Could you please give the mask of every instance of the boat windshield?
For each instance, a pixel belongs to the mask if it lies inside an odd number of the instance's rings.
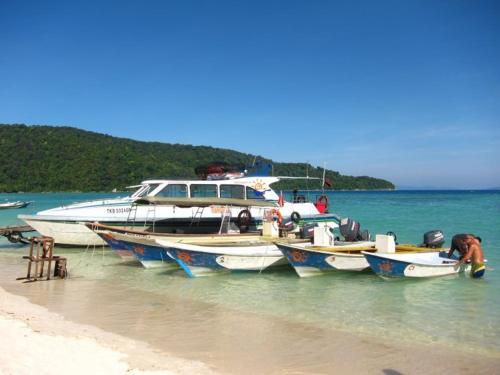
[[[149,195],[161,184],[144,184],[146,185],[141,185],[138,190],[135,191],[130,197],[137,198]]]

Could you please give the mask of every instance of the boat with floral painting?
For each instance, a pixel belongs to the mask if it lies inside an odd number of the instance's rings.
[[[457,259],[448,259],[446,251],[434,251],[432,252],[398,253],[392,254],[383,254],[363,252],[364,255],[372,270],[378,275],[384,278],[424,278],[451,275],[463,272],[469,272],[471,268],[471,263],[459,263]]]
[[[206,242],[233,242],[238,239],[248,241],[261,239],[260,234],[254,233],[239,233],[203,234],[186,234],[154,233],[105,225],[97,223],[86,223],[86,226],[93,231],[104,240],[117,255],[124,261],[137,260],[146,268],[169,267],[173,266],[177,267],[175,262],[168,256],[163,248],[156,243],[156,239],[163,239],[171,241],[180,241],[193,243]]]
[[[371,267],[376,273],[384,273],[384,265],[393,256],[410,259],[427,256],[421,254],[431,254],[429,259],[434,259],[442,248],[433,248],[436,244],[440,246],[442,242],[429,242],[420,246],[409,244],[396,244],[395,234],[391,232],[385,235],[376,235],[375,241],[370,241],[370,234],[366,231],[360,232],[358,223],[350,219],[341,219],[339,229],[341,234],[344,238],[343,242],[333,234],[333,229],[326,226],[319,226],[315,228],[313,242],[307,243],[299,243],[276,241],[276,244],[300,277],[316,276],[333,271],[362,271]],[[435,234],[441,231],[431,231],[425,235]],[[385,263],[380,263],[379,259],[384,259]],[[382,264],[382,269],[377,265]]]
[[[163,240],[155,240],[159,245],[163,247],[167,254],[176,261],[189,277],[195,277],[213,275],[221,272],[236,271],[263,271],[268,268],[277,266],[286,265],[287,261],[281,251],[271,242],[263,240],[255,241],[247,241],[241,240],[234,242],[206,242],[195,244],[193,243],[175,242]]]

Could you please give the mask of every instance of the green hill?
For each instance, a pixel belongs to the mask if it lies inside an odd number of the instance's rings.
[[[128,185],[136,184],[145,179],[175,177],[195,177],[194,167],[212,161],[219,161],[251,165],[256,156],[235,151],[211,147],[137,141],[66,127],[12,125],[0,124],[0,154],[3,162],[0,167],[0,192],[79,191],[110,191],[115,188],[120,189]],[[394,185],[387,181],[365,176],[357,177],[341,175],[334,171],[327,171],[326,175],[331,180],[333,189],[394,189]],[[322,177],[322,168],[303,163],[282,163],[274,162],[274,175],[305,176],[307,172],[311,176]],[[320,188],[319,182],[294,180],[281,182],[277,188]],[[271,160],[258,157],[267,162]]]

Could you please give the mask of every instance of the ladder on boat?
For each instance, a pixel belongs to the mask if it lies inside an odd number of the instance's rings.
[[[231,210],[227,205],[222,212],[221,215],[221,225],[219,230],[219,234],[225,234],[229,233],[231,222],[232,216],[232,212]]]
[[[155,228],[156,214],[156,206],[152,205],[148,205],[147,208],[146,215],[144,219],[143,225],[143,230],[147,230],[148,229],[147,224],[150,219],[152,220],[152,231],[154,232]],[[132,204],[131,208],[127,217],[127,224],[131,222],[131,226],[135,227],[137,222],[137,215],[138,205],[136,204]]]
[[[196,210],[192,217],[190,225],[191,227],[195,225],[198,226],[200,225],[201,219],[204,211],[204,207],[198,207],[200,206],[196,207]]]

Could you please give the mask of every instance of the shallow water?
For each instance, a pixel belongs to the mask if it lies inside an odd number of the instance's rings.
[[[500,261],[500,192],[447,191],[442,192],[337,192],[330,194],[331,211],[354,218],[373,233],[396,232],[399,242],[419,243],[425,231],[441,228],[449,240],[454,233],[468,232],[482,236],[489,269],[483,280],[473,280],[465,275],[422,280],[403,280],[385,281],[369,272],[357,273],[339,272],[307,279],[299,279],[291,268],[260,273],[236,273],[189,280],[181,271],[146,270],[133,263],[123,263],[107,249],[57,249],[57,254],[68,256],[71,279],[46,283],[21,284],[12,280],[25,272],[25,265],[20,258],[25,250],[0,239],[0,282],[7,290],[28,296],[32,300],[73,319],[146,341],[161,349],[170,350],[173,344],[179,353],[189,352],[194,358],[219,359],[232,351],[240,354],[247,346],[254,351],[259,347],[259,340],[278,342],[287,336],[282,331],[292,327],[299,339],[294,346],[314,345],[316,356],[321,356],[330,335],[337,330],[389,342],[433,344],[439,347],[500,357],[500,276],[496,269]],[[11,224],[17,214],[37,211],[64,203],[111,195],[93,194],[3,194],[0,198],[34,200],[34,204],[26,209],[0,211],[0,225]],[[299,368],[295,350],[283,350],[279,364],[288,363],[291,368]],[[242,346],[235,349],[234,342]],[[240,366],[246,362],[240,358]]]

